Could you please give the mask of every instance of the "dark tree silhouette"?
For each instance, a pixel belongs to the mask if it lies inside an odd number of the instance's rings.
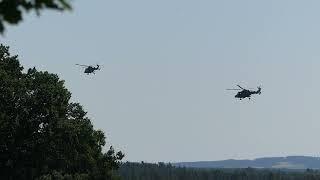
[[[59,177],[65,177],[77,179],[113,179],[114,171],[118,169],[124,155],[120,152],[115,152],[112,147],[105,153],[102,152],[102,148],[105,144],[105,137],[102,131],[93,129],[90,119],[86,117],[86,113],[83,109],[80,104],[69,102],[71,94],[64,86],[64,81],[60,80],[58,76],[47,72],[42,72],[38,71],[34,68],[23,73],[23,67],[19,64],[18,57],[9,55],[9,48],[0,44],[0,179],[49,179]]]
[[[0,3],[0,34],[1,32],[2,34],[5,29],[5,23],[13,24],[17,24],[21,21],[23,20],[23,12],[31,11],[35,11],[39,15],[42,10],[45,9],[51,9],[58,10],[62,11],[71,9],[70,0],[1,0]]]

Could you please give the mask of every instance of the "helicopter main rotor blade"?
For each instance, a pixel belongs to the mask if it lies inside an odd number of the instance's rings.
[[[243,89],[245,88],[243,88],[239,85],[237,85],[239,88]]]
[[[228,90],[243,90],[241,89],[225,89]]]
[[[76,65],[85,67],[89,67],[90,66],[79,64],[74,64]]]

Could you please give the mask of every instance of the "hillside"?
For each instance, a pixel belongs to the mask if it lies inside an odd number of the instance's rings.
[[[320,169],[320,158],[318,157],[302,156],[290,156],[286,157],[275,157],[259,158],[252,160],[236,160],[232,159],[219,161],[205,161],[191,162],[187,162],[173,163],[172,165],[180,167],[203,168],[245,168],[249,167],[258,168],[268,168],[291,169],[308,169],[306,168],[315,169]]]

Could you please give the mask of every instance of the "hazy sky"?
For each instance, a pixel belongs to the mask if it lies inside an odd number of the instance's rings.
[[[24,22],[16,26],[8,27],[4,37],[0,37],[1,41],[11,47],[11,52],[19,55],[22,64],[26,67],[33,67],[59,74],[72,94],[72,101],[81,102],[97,129],[101,129],[106,133],[108,142],[126,154],[126,160],[135,161],[164,162],[254,158],[268,156],[306,155],[319,156],[320,148],[320,104],[320,83],[320,1],[316,0],[303,1],[299,0],[198,0],[163,0],[159,1],[147,0],[73,0],[74,10],[66,13],[46,12],[39,18],[32,14],[26,16]],[[228,88],[234,88],[236,84],[253,88],[261,84],[263,93],[252,100],[239,101],[234,98],[235,92],[224,90]],[[82,73],[83,69],[77,67],[74,63],[91,64],[99,63],[104,65],[103,69],[95,75],[88,76]]]

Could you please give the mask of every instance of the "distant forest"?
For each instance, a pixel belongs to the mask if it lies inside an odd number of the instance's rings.
[[[308,169],[306,170],[295,171],[267,169],[256,169],[252,168],[236,169],[201,169],[178,167],[173,166],[170,164],[160,163],[156,164],[144,163],[135,163],[127,162],[122,165],[119,170],[120,175],[123,180],[303,180],[320,180],[320,171]]]

